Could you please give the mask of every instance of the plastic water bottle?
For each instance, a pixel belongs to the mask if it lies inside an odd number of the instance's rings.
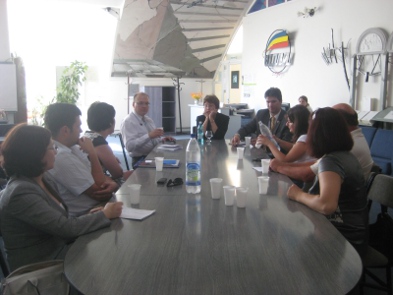
[[[198,141],[200,144],[204,144],[204,134],[203,130],[202,123],[201,121],[198,122],[197,133],[197,137]]]
[[[198,144],[193,133],[189,142],[186,149],[186,189],[187,193],[198,194],[201,190],[201,162],[200,149]]]

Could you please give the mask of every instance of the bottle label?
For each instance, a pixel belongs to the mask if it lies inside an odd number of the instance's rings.
[[[191,186],[199,186],[201,185],[200,176],[200,164],[198,163],[189,162],[188,164],[187,162],[186,177],[186,185]]]

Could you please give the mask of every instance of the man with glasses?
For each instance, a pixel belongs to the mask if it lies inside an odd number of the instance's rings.
[[[134,95],[133,104],[134,111],[129,114],[123,121],[121,124],[121,133],[127,150],[132,157],[132,163],[133,167],[150,153],[159,142],[164,141],[176,141],[171,137],[167,137],[161,138],[164,134],[164,129],[156,127],[152,119],[146,115],[148,113],[150,104],[149,97],[146,93],[140,92]]]

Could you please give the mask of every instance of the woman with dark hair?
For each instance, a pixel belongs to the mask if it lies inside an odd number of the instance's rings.
[[[304,95],[303,95],[299,97],[298,100],[299,104],[304,106],[308,109],[310,113],[313,112],[313,111],[309,103],[308,102],[308,98]]]
[[[226,133],[228,129],[229,120],[229,116],[222,114],[217,112],[220,106],[220,102],[218,98],[214,95],[206,95],[203,101],[204,111],[203,115],[198,116],[196,120],[197,126],[199,122],[202,122],[203,131],[210,130],[214,133],[212,139],[224,139]]]
[[[289,198],[304,204],[312,209],[325,215],[332,223],[354,247],[361,256],[364,255],[367,245],[367,233],[368,221],[367,200],[365,182],[361,167],[357,159],[350,151],[353,145],[353,140],[347,126],[345,120],[339,112],[332,108],[322,108],[314,112],[307,136],[307,140],[306,145],[311,155],[317,158],[320,158],[316,164],[316,176],[313,184],[308,193],[293,185],[289,188],[288,193]]]
[[[50,131],[42,127],[20,124],[11,129],[1,146],[1,152],[3,159],[3,167],[10,179],[2,195],[0,202],[0,228],[4,242],[8,260],[11,270],[27,264],[49,260],[63,258],[71,242],[79,236],[84,234],[110,225],[110,219],[119,217],[122,210],[122,202],[109,203],[103,208],[96,209],[90,214],[74,218],[68,217],[67,207],[60,197],[55,183],[49,174],[45,172],[53,168],[56,153]]]
[[[87,121],[90,131],[88,131],[83,135],[91,139],[96,151],[98,157],[103,167],[104,172],[108,172],[115,181],[123,182],[131,175],[132,171],[123,171],[119,161],[115,156],[106,139],[111,134],[114,132],[115,124],[115,110],[113,106],[103,102],[93,102],[88,110],[88,116]]]
[[[275,144],[265,136],[261,135],[258,136],[257,143],[258,144],[267,146],[276,159],[282,162],[302,162],[306,161],[315,160],[314,158],[308,155],[306,146],[306,142],[308,127],[309,118],[310,114],[306,107],[300,105],[296,105],[288,110],[287,122],[286,124],[292,134],[293,134],[292,141],[294,144],[284,141],[278,138],[276,138],[278,144],[284,149],[290,151],[286,154],[285,154],[278,150]]]

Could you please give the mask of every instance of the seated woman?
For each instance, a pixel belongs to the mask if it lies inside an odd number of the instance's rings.
[[[3,158],[3,167],[10,179],[2,195],[0,202],[0,228],[3,238],[9,264],[12,270],[27,264],[55,259],[63,259],[70,243],[79,236],[110,225],[110,219],[119,217],[122,210],[122,202],[109,203],[103,208],[96,209],[90,214],[74,218],[68,217],[67,207],[60,197],[55,183],[49,173],[43,173],[53,168],[56,154],[50,131],[38,126],[20,124],[11,129],[0,147]]]
[[[297,105],[288,110],[287,124],[290,131],[293,135],[292,141],[296,143],[291,147],[292,144],[276,138],[278,144],[284,149],[290,151],[286,154],[280,152],[274,143],[265,136],[261,135],[258,136],[257,143],[263,145],[267,146],[276,159],[282,162],[301,162],[313,160],[315,158],[308,156],[306,148],[306,142],[309,118],[310,114],[306,107],[301,105]]]
[[[349,131],[345,120],[337,110],[330,108],[322,108],[314,112],[310,126],[306,143],[311,155],[317,158],[321,158],[316,164],[316,174],[314,182],[308,193],[293,185],[289,189],[287,194],[289,198],[304,204],[312,209],[325,215],[332,223],[352,245],[358,252],[361,257],[365,253],[367,246],[367,237],[368,219],[367,200],[365,182],[361,167],[357,159],[350,151],[353,145],[353,140]]]
[[[313,112],[313,111],[309,103],[308,102],[308,98],[304,95],[303,95],[299,97],[298,100],[299,104],[304,106],[308,109],[310,113]]]
[[[96,151],[98,157],[105,172],[109,173],[112,179],[124,181],[130,176],[133,171],[123,171],[119,161],[115,156],[106,139],[111,134],[114,132],[115,122],[115,116],[116,112],[113,106],[103,102],[93,102],[88,110],[88,116],[87,121],[90,131],[88,131],[83,135],[91,139]]]
[[[206,95],[203,102],[204,107],[204,111],[203,115],[197,116],[196,122],[198,127],[198,122],[202,122],[202,126],[205,135],[206,130],[210,130],[214,133],[212,139],[224,139],[226,133],[228,129],[229,120],[229,116],[222,114],[217,112],[219,108],[220,103],[218,98],[214,95]]]

